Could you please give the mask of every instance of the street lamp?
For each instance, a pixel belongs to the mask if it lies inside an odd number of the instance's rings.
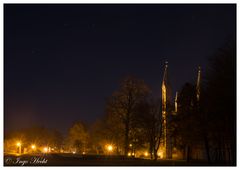
[[[31,145],[32,153],[35,152],[36,148],[36,145],[34,144]]]
[[[48,148],[46,147],[44,147],[43,150],[46,154],[48,152]]]
[[[31,145],[31,147],[34,151],[36,148],[36,147],[33,143],[33,145]]]
[[[112,152],[113,148],[113,146],[112,145],[108,145],[107,148],[109,152]]]
[[[130,147],[132,156],[134,156],[134,148],[132,144],[130,142],[129,147]]]
[[[18,141],[16,145],[19,147],[21,146],[21,143],[19,142]]]
[[[106,149],[109,155],[112,153],[113,149],[113,145],[109,144],[106,146]]]
[[[146,152],[143,154],[147,157],[148,156],[148,152]]]
[[[20,149],[18,151],[20,155],[21,153],[21,144],[22,146],[21,142],[17,142],[16,144],[18,149]]]

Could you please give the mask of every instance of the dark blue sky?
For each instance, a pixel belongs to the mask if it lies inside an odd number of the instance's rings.
[[[197,75],[197,66],[201,65],[204,71],[207,65],[208,58],[231,36],[235,36],[236,26],[236,5],[101,5],[17,5],[4,5],[4,126],[7,131],[35,125],[42,125],[52,128],[56,128],[64,132],[68,129],[75,120],[80,120],[88,122],[93,122],[104,114],[105,98],[109,96],[116,90],[121,79],[130,74],[142,79],[150,86],[155,96],[160,96],[160,88],[162,79],[164,62],[169,61],[169,77],[174,92],[180,89],[185,82],[194,82]]]

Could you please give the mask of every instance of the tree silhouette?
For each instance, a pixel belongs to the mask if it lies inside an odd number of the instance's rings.
[[[158,155],[157,154],[158,149],[159,149],[161,138],[162,132],[161,134],[162,129],[161,102],[160,100],[156,100],[156,99],[151,98],[148,100],[143,101],[140,105],[139,105],[136,117],[137,119],[136,124],[139,126],[137,127],[142,129],[142,133],[141,134],[142,136],[149,145],[149,151],[151,158],[157,160]]]
[[[121,82],[119,90],[113,93],[113,94],[109,99],[107,103],[107,113],[111,115],[110,117],[116,117],[121,121],[117,122],[124,125],[124,154],[126,155],[128,154],[129,144],[129,137],[132,123],[134,119],[134,114],[139,103],[145,99],[148,95],[149,93],[149,89],[145,83],[141,80],[128,76],[130,77],[127,77]]]
[[[87,146],[89,139],[89,135],[87,130],[83,123],[79,122],[77,122],[73,124],[73,125],[69,130],[67,139],[69,147],[71,148],[71,150],[73,149],[78,152],[82,153],[86,152]]]
[[[235,40],[227,42],[222,48],[220,48],[217,52],[210,60],[210,64],[207,71],[206,82],[206,98],[205,109],[207,117],[209,132],[208,133],[212,143],[211,146],[214,151],[216,161],[231,160],[231,164],[236,164],[236,44]]]

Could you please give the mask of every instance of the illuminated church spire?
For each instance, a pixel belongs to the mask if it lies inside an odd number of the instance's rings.
[[[168,63],[166,60],[165,65],[164,72],[162,84],[162,107],[163,111],[166,111],[166,107],[167,97],[167,73]]]
[[[176,92],[175,101],[174,99],[175,107],[175,113],[177,113],[178,105],[177,101],[178,103],[177,99],[178,101],[178,92]]]
[[[170,87],[168,77],[168,62],[165,62],[164,72],[163,76],[162,87],[162,138],[161,147],[160,147],[163,153],[163,157],[165,158],[169,158],[169,149],[168,145],[169,145],[167,133],[167,108],[168,104],[170,101]]]
[[[200,99],[200,86],[201,72],[201,68],[199,65],[198,70],[198,74],[196,88],[196,93],[197,101],[201,100]]]

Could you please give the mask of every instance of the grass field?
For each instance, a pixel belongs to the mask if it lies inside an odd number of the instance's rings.
[[[154,161],[149,159],[133,158],[120,156],[96,155],[88,155],[68,154],[43,154],[39,155],[23,155],[19,156],[15,155],[4,155],[4,166],[210,166],[207,162],[203,161],[193,161],[187,162],[184,160],[160,160]],[[214,166],[228,165],[226,164],[219,163],[217,164],[210,164]]]

